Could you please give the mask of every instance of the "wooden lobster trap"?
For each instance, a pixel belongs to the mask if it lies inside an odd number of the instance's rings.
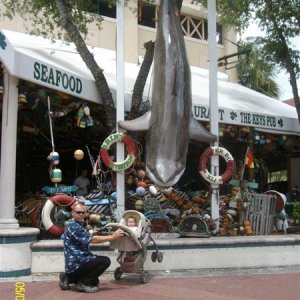
[[[243,200],[244,204],[246,204],[242,212],[241,217],[241,221],[249,220],[252,225],[252,230],[254,235],[266,235],[272,233],[276,214],[276,197],[272,195],[252,193],[245,193],[243,196]]]

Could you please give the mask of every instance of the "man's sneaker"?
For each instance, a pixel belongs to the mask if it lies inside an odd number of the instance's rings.
[[[94,293],[99,291],[100,290],[99,287],[93,286],[94,287],[86,285],[85,285],[80,282],[79,282],[74,286],[78,289],[77,290],[88,293]]]
[[[69,290],[70,288],[68,280],[66,273],[60,273],[59,276],[60,281],[59,282],[59,287],[63,290]]]

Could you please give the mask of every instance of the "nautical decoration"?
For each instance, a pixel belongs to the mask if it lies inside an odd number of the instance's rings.
[[[101,223],[101,216],[100,214],[92,213],[91,215],[90,213],[89,219],[91,223],[97,224]]]
[[[208,132],[205,128],[192,117],[191,106],[191,80],[190,67],[187,58],[185,44],[180,21],[180,15],[178,9],[177,1],[166,1],[161,0],[158,19],[158,23],[154,54],[154,71],[152,95],[152,104],[151,111],[136,119],[128,121],[123,121],[119,122],[119,126],[127,130],[139,131],[148,130],[148,136],[146,140],[146,173],[153,182],[159,186],[169,187],[176,184],[184,172],[186,165],[186,161],[189,139],[209,143],[215,141],[216,137]]]
[[[137,195],[140,196],[144,196],[146,192],[145,188],[143,187],[137,187],[136,192]]]
[[[138,187],[141,187],[146,188],[146,183],[143,181],[139,181],[137,184]]]
[[[146,175],[146,172],[143,170],[138,170],[137,172],[137,176],[139,179],[143,179]]]
[[[62,181],[62,171],[60,169],[56,168],[54,170],[53,168],[50,174],[50,178],[52,183],[58,183]]]
[[[100,152],[100,156],[103,162],[106,166],[110,168],[114,171],[122,171],[127,169],[133,165],[136,155],[136,146],[134,141],[130,136],[123,133],[116,133],[107,137],[104,141],[101,146]],[[126,145],[127,156],[125,160],[121,162],[114,162],[111,158],[108,151],[110,148],[112,144],[116,143],[117,142],[122,142]]]
[[[139,199],[140,200],[136,200],[135,205],[136,210],[141,211],[143,210],[144,203],[143,200]]]
[[[149,191],[154,197],[158,192],[157,188],[153,185],[149,186]]]
[[[23,80],[19,80],[18,89],[18,103],[21,104],[27,103],[25,87],[25,82]]]
[[[54,187],[50,186],[46,186],[42,187],[42,191],[46,193],[47,194],[54,194],[59,193],[72,194],[78,190],[78,187],[75,185],[67,186],[63,185],[65,186],[56,186]]]
[[[84,110],[85,116],[86,126],[88,127],[93,126],[93,120],[90,114],[90,108],[85,104],[83,108]]]
[[[58,165],[59,163],[59,156],[58,152],[52,151],[54,152],[52,152],[48,155],[47,159],[50,160],[53,165]]]
[[[231,196],[229,200],[227,212],[230,215],[234,218],[240,215],[241,210],[242,206],[242,201],[240,197],[240,192],[238,187],[233,186],[231,190]]]
[[[62,181],[62,171],[56,167],[59,163],[59,155],[55,150],[53,133],[52,120],[52,113],[50,107],[50,98],[48,95],[47,99],[48,105],[48,115],[49,119],[50,131],[51,137],[52,151],[47,158],[50,162],[49,170],[50,178],[51,182],[56,184]]]
[[[93,120],[90,114],[90,108],[86,105],[88,104],[84,104],[78,109],[77,116],[77,126],[81,128],[89,127],[94,125]]]
[[[199,161],[199,171],[203,178],[208,182],[214,184],[222,184],[230,180],[233,175],[235,171],[235,163],[233,158],[229,151],[228,152],[225,148],[219,147],[213,147],[211,146],[206,149],[201,155]],[[224,158],[226,162],[226,167],[225,171],[222,175],[218,176],[214,176],[208,171],[206,167],[208,160],[212,155],[218,155]]]
[[[276,219],[275,226],[278,231],[282,231],[281,230],[286,233],[288,226],[288,221],[287,216],[288,216],[284,208],[287,201],[287,199],[285,195],[275,190],[269,190],[265,192],[265,194],[273,196],[275,196],[276,200],[276,205],[275,209],[276,215]]]
[[[63,206],[67,206],[71,207],[75,202],[74,198],[65,194],[59,194],[47,199],[42,211],[42,222],[46,230],[56,236],[60,236],[63,232],[64,228],[53,224],[53,223],[50,216],[51,216],[51,212],[54,207],[59,205]]]
[[[230,201],[228,211],[228,215],[229,213],[232,217],[236,217],[237,215],[237,201],[233,201],[236,199],[234,198],[233,197]]]
[[[84,157],[84,153],[81,149],[77,149],[74,153],[74,158],[77,160],[82,160]]]

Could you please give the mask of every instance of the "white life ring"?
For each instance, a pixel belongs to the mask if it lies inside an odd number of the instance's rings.
[[[108,167],[114,171],[122,171],[127,169],[132,165],[135,160],[136,154],[136,146],[134,141],[129,135],[122,133],[116,133],[107,137],[103,142],[101,146],[100,152],[100,156],[104,164]],[[116,143],[117,142],[122,142],[126,145],[127,156],[125,160],[121,162],[115,162],[111,159],[108,151],[110,148],[112,144]]]
[[[42,222],[46,230],[56,236],[60,236],[64,231],[64,228],[53,224],[53,223],[50,216],[53,208],[58,205],[68,206],[72,206],[76,201],[74,198],[65,194],[58,194],[54,196],[49,198],[48,198],[42,209]]]
[[[205,150],[201,155],[199,159],[199,164],[198,168],[200,173],[204,179],[210,183],[215,184],[222,184],[230,180],[233,175],[235,171],[235,163],[231,153],[224,148],[220,147],[215,147],[211,146],[206,149]],[[218,176],[214,176],[208,171],[206,166],[208,161],[208,159],[213,155],[218,155],[224,158],[226,162],[226,167],[225,171],[222,175]]]

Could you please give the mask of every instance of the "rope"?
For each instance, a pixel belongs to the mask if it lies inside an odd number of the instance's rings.
[[[52,119],[50,108],[50,98],[48,95],[47,99],[48,105],[48,110],[49,122],[50,128],[51,140],[52,148],[52,152],[55,152],[54,139],[53,134]]]

